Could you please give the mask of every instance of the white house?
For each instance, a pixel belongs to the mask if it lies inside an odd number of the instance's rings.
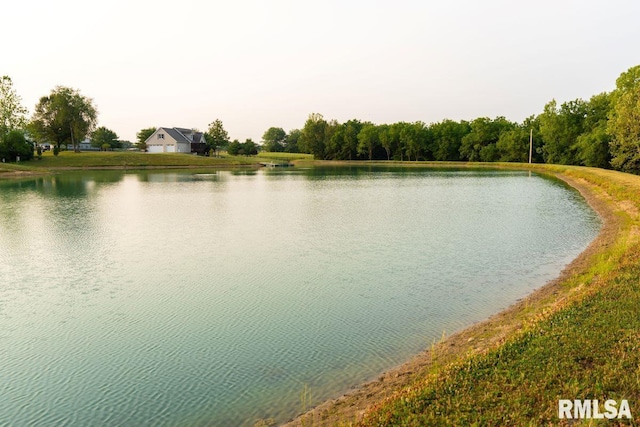
[[[185,153],[204,152],[205,141],[204,134],[190,129],[182,128],[174,128],[160,127],[145,141],[148,153]]]

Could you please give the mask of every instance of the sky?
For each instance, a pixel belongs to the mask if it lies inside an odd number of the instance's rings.
[[[357,119],[380,123],[474,119],[501,116],[517,122],[540,112],[551,99],[563,102],[613,90],[619,74],[640,63],[640,3],[635,0],[581,1],[566,0],[510,1],[504,0],[396,1],[217,0],[115,0],[91,2],[84,0],[20,0],[3,5],[0,26],[0,75],[8,75],[24,106],[32,113],[39,99],[58,85],[72,87],[93,100],[98,110],[98,125],[114,130],[121,139],[135,142],[139,129],[162,126],[204,129],[219,118],[232,139],[260,141],[268,127],[281,127],[286,131],[302,127],[310,112],[341,122]]]

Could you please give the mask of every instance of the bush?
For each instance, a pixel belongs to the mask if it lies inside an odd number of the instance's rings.
[[[15,130],[5,134],[0,142],[0,158],[7,160],[5,161],[14,162],[19,157],[21,161],[31,160],[34,156],[33,146],[26,139],[23,132]]]

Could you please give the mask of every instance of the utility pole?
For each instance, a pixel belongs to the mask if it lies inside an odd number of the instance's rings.
[[[533,147],[532,140],[532,129],[530,129],[530,141],[529,160],[529,164],[533,163],[532,162],[532,145]]]

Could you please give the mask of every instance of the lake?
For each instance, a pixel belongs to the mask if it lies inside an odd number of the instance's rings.
[[[0,181],[0,425],[251,426],[262,417],[284,422],[305,408],[343,392],[408,359],[437,340],[505,308],[553,278],[589,244],[602,223],[577,192],[560,181],[527,172],[501,171],[344,168],[206,172],[76,172],[19,181]],[[311,398],[300,399],[306,389]]]

